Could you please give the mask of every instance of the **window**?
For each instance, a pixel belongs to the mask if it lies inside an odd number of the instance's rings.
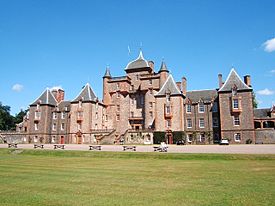
[[[187,119],[187,128],[192,128],[192,119]]]
[[[134,115],[134,112],[131,112],[131,116],[133,119]]]
[[[119,83],[116,84],[117,90],[119,90]]]
[[[170,93],[166,93],[166,101],[169,102],[171,101],[171,98]]]
[[[186,107],[186,111],[187,113],[191,113],[191,104],[187,104]]]
[[[200,142],[205,142],[205,135],[206,134],[202,133],[200,135]]]
[[[153,118],[153,112],[151,111],[149,112],[150,118]]]
[[[152,79],[149,80],[149,85],[152,85]]]
[[[67,113],[63,112],[61,114],[61,118],[64,119],[65,119],[65,114]]]
[[[144,103],[144,98],[141,94],[140,99],[140,104],[143,105]]]
[[[214,117],[213,120],[213,127],[218,127],[219,126],[219,122],[217,117]]]
[[[131,89],[133,92],[134,88],[134,85],[131,85]]]
[[[34,142],[37,143],[38,141],[38,136],[35,136],[34,138]]]
[[[96,104],[95,107],[96,105],[96,110],[98,110],[98,103],[96,103]]]
[[[82,106],[82,101],[81,102],[80,100],[78,105],[80,109]]]
[[[52,128],[53,131],[56,131],[56,123],[53,123]]]
[[[133,104],[134,106],[135,100],[133,97],[131,100],[132,106]]]
[[[166,121],[166,126],[167,128],[171,127],[171,120],[169,119],[167,120]]]
[[[200,118],[199,121],[199,126],[200,128],[204,128],[205,127],[205,123],[203,118]]]
[[[53,135],[52,138],[51,142],[54,143],[55,143],[56,139],[55,135],[54,137]]]
[[[96,112],[95,117],[97,120],[98,118],[98,112]]]
[[[82,118],[83,116],[83,112],[79,111],[77,114],[78,119],[79,118]]]
[[[121,93],[117,92],[117,98],[120,98],[120,94]]]
[[[116,120],[119,121],[120,119],[120,115],[119,114],[116,116]]]
[[[166,114],[170,114],[171,112],[171,107],[169,106],[165,106],[165,110]]]
[[[40,104],[39,103],[36,105],[36,109],[39,110],[40,108]]]
[[[95,129],[98,129],[98,124],[95,124]]]
[[[77,129],[80,130],[82,129],[82,124],[79,122],[77,125]]]
[[[53,119],[57,119],[57,113],[55,112],[53,112]]]
[[[236,142],[240,142],[241,140],[241,134],[239,133],[235,133],[234,135],[234,139]]]
[[[38,123],[35,123],[34,126],[34,130],[36,130],[37,132],[38,128]]]
[[[205,109],[204,108],[204,103],[202,102],[200,102],[198,106],[199,112],[200,113],[204,113]]]
[[[35,119],[40,119],[41,117],[41,112],[37,111],[35,113]]]
[[[218,106],[217,102],[214,102],[212,108],[212,112],[218,112]]]
[[[117,112],[120,112],[120,105],[117,105]]]
[[[108,119],[108,115],[105,116],[105,120],[107,123]]]
[[[153,107],[153,102],[149,102],[149,108],[152,109]]]
[[[65,128],[65,123],[61,123],[61,130],[64,130]]]
[[[238,99],[233,99],[233,109],[239,109],[239,103]]]
[[[234,116],[234,124],[235,126],[239,126],[240,124],[240,120],[238,115]]]

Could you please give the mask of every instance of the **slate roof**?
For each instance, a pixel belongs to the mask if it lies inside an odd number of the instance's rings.
[[[171,74],[168,77],[160,90],[155,96],[165,96],[168,91],[170,94],[171,95],[182,95],[181,91],[180,91],[175,82]]]
[[[136,60],[129,62],[125,69],[125,71],[128,71],[133,69],[144,68],[150,68],[150,67],[147,60],[145,60],[143,56],[142,51],[140,51],[138,58]]]
[[[31,105],[31,106],[34,105],[40,104],[56,106],[57,105],[57,101],[53,95],[49,88],[48,88],[34,101]]]
[[[236,84],[237,90],[237,91],[242,90],[252,90],[252,88],[246,85],[242,80],[237,73],[234,68],[232,68],[225,82],[221,88],[220,88],[218,92],[221,92],[232,91],[232,89]]]
[[[261,109],[254,109],[254,118],[268,118],[270,117],[270,113],[271,109],[269,108],[265,108]]]
[[[166,65],[164,61],[162,61],[161,66],[159,71],[161,71],[159,72],[165,71],[169,72],[169,70],[168,70]]]
[[[67,107],[67,111],[70,111],[70,107],[71,103],[70,101],[63,101],[65,100],[61,101],[58,105],[59,111],[65,111],[66,106]]]
[[[90,83],[87,83],[84,88],[83,88],[79,94],[72,102],[77,102],[81,100],[84,101],[96,101],[97,98],[92,89],[90,85],[88,84]]]
[[[202,101],[205,102],[209,102],[213,99],[217,97],[217,91],[213,89],[214,90],[202,90],[192,91],[188,91],[186,94],[186,98],[190,99],[193,103],[196,102]]]

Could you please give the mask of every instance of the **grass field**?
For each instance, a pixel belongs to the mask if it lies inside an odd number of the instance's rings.
[[[230,155],[208,154],[173,154],[151,153],[138,153],[62,151],[28,150],[16,150],[0,149],[0,205],[131,205],[236,205],[275,205],[275,155]]]

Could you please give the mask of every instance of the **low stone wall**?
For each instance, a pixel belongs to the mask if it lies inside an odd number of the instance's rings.
[[[267,128],[265,129],[256,129],[255,132],[256,144],[275,144],[275,129],[271,128]]]
[[[125,140],[125,144],[153,144],[153,132],[139,131],[135,131],[137,132],[128,132],[126,135]]]

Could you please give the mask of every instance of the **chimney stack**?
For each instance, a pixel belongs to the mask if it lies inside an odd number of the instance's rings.
[[[187,96],[186,95],[187,85],[187,79],[184,77],[182,77],[182,91],[183,95]]]
[[[181,82],[176,82],[176,84],[179,90],[182,91],[181,84]]]
[[[60,89],[54,89],[51,91],[58,103],[59,103],[64,100],[64,96],[65,94],[64,90],[63,90],[59,88]]]
[[[148,61],[149,66],[152,70],[153,72],[154,70],[154,62],[152,61]]]
[[[247,86],[251,87],[251,79],[250,75],[246,75],[245,77],[244,75],[244,81]]]
[[[223,84],[222,75],[223,74],[218,74],[219,88],[221,88]]]

